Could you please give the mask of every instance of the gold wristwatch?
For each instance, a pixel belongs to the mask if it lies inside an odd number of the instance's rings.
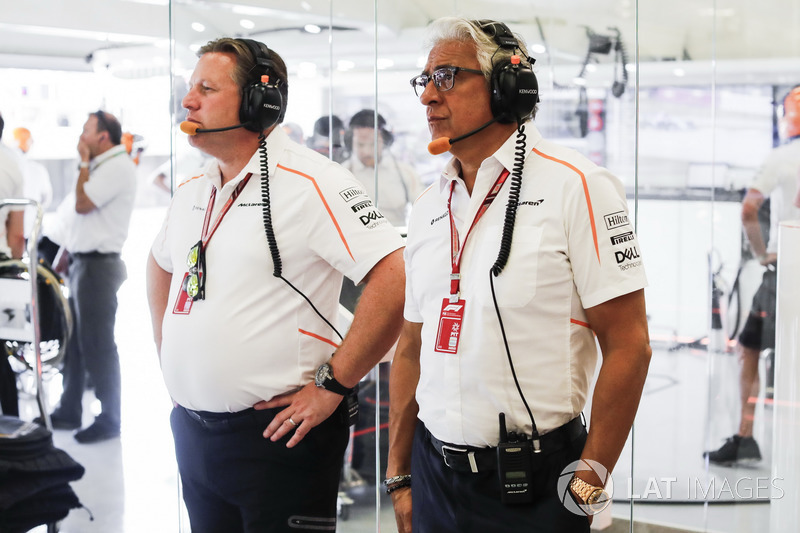
[[[603,503],[607,501],[608,497],[603,487],[594,486],[581,479],[574,475],[570,483],[570,487],[582,502],[586,505],[593,505],[599,502]]]

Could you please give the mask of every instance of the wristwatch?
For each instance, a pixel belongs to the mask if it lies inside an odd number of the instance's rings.
[[[326,390],[345,396],[354,392],[355,388],[348,388],[344,386],[335,379],[333,375],[333,370],[330,364],[326,362],[324,363],[317,369],[315,377],[315,385]]]
[[[608,495],[602,487],[594,486],[581,479],[574,475],[570,483],[570,487],[582,502],[586,505],[593,505],[599,503],[605,503],[609,500]]]

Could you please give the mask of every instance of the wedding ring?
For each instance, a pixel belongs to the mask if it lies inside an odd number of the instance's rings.
[[[293,426],[296,427],[299,425],[290,417],[287,421]]]

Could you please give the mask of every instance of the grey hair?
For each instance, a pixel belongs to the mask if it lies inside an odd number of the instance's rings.
[[[441,43],[448,41],[454,41],[466,43],[473,43],[476,47],[476,54],[481,70],[488,83],[491,79],[491,75],[494,65],[505,60],[510,60],[515,51],[508,48],[500,48],[493,37],[489,35],[478,25],[478,21],[460,17],[443,17],[433,21],[428,27],[426,43],[429,49]],[[518,43],[519,49],[526,58],[528,55],[528,50],[523,38],[519,34],[513,33]]]

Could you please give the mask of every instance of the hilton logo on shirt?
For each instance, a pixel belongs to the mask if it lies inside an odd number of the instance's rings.
[[[366,197],[366,193],[360,188],[356,187],[351,187],[346,189],[339,192],[339,195],[348,203],[360,197]]]
[[[612,230],[614,229],[628,224],[629,222],[627,214],[623,211],[613,213],[604,216],[605,225],[608,230]]]

